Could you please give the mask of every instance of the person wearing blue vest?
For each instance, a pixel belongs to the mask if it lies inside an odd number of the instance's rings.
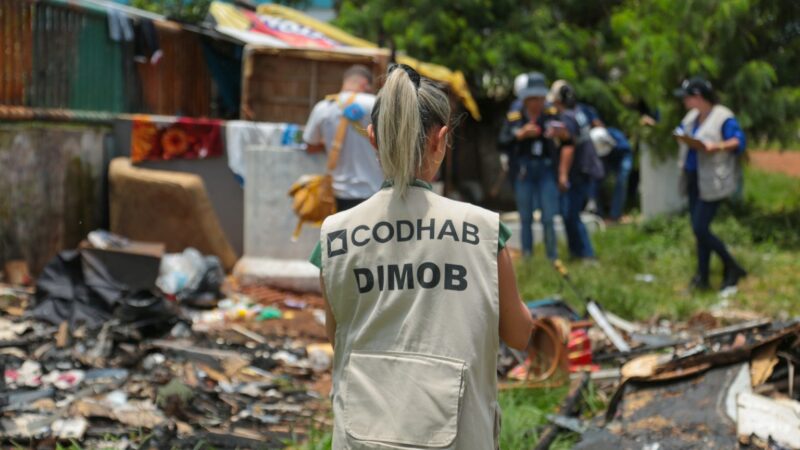
[[[740,279],[746,276],[746,271],[737,263],[724,244],[711,230],[710,226],[722,201],[736,192],[741,182],[741,156],[747,146],[745,136],[733,113],[727,108],[718,104],[716,95],[710,82],[700,77],[694,77],[683,82],[680,88],[675,91],[675,95],[681,98],[688,112],[675,132],[680,146],[679,162],[682,167],[681,188],[688,197],[692,229],[696,239],[697,261],[697,271],[690,283],[691,287],[700,290],[710,289],[709,272],[711,254],[716,253],[722,260],[724,267],[721,290],[735,287]]]
[[[548,130],[558,117],[546,113],[545,100],[548,90],[546,79],[541,73],[533,72],[525,76],[523,85],[519,86],[515,108],[508,113],[499,137],[499,145],[508,152],[512,167],[509,172],[513,178],[517,208],[520,216],[522,248],[524,257],[532,256],[533,244],[532,220],[534,210],[540,208],[547,257],[551,260],[557,259],[557,240],[553,221],[559,207],[559,196],[556,180],[558,146],[552,137],[547,135]]]

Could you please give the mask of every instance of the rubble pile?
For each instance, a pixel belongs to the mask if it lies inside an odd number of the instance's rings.
[[[0,398],[0,446],[24,445],[33,448],[56,448],[58,443],[78,442],[82,448],[283,448],[288,441],[301,439],[313,428],[327,428],[332,349],[325,339],[323,300],[319,296],[300,294],[253,286],[238,286],[231,280],[189,294],[176,286],[182,283],[194,290],[209,280],[183,283],[181,276],[159,277],[177,290],[170,295],[157,288],[155,278],[147,282],[154,288],[133,290],[113,277],[94,276],[111,272],[82,250],[59,256],[54,263],[65,270],[45,272],[35,288],[0,284]],[[62,282],[61,288],[52,289],[54,280]]]
[[[564,343],[569,350],[561,365],[571,374],[571,389],[558,414],[550,415],[551,426],[539,432],[540,440],[536,448],[547,449],[559,430],[569,430],[581,435],[576,449],[608,449],[631,448],[652,449],[713,448],[767,448],[771,449],[800,448],[800,393],[796,386],[800,379],[794,370],[800,361],[800,320],[772,320],[751,312],[735,310],[724,304],[692,316],[688,321],[677,323],[655,318],[647,323],[632,323],[605,311],[595,302],[597,309],[586,314],[592,320],[585,320],[563,302],[549,300],[528,304],[534,316],[546,316],[550,322],[558,323]],[[581,417],[580,399],[590,380],[596,387],[595,391],[607,404],[606,413],[598,417]],[[575,351],[579,342],[591,348],[587,362],[585,352]],[[526,363],[508,370],[511,378],[522,369],[524,375]],[[512,367],[521,360],[512,358]]]
[[[15,264],[13,283],[0,285],[0,445],[58,449],[60,444],[76,442],[83,448],[282,448],[320,429],[331,429],[329,403],[333,350],[326,338],[324,300],[318,295],[283,291],[260,285],[239,285],[234,277],[226,279],[217,259],[192,249],[166,256],[162,245],[133,242],[107,233],[95,232],[76,250],[62,252],[37,276],[35,288],[26,270]],[[539,432],[538,449],[547,449],[560,431],[569,430],[580,435],[576,449],[800,448],[800,373],[800,321],[774,320],[722,303],[681,323],[658,318],[636,324],[604,310],[599,302],[581,295],[573,284],[573,290],[586,307],[580,312],[557,297],[527,303],[537,323],[527,353],[502,347],[497,362],[502,389],[572,385],[562,405],[548,417],[550,424]],[[607,407],[604,415],[584,417],[584,394],[589,386]],[[565,267],[556,267],[571,285]]]

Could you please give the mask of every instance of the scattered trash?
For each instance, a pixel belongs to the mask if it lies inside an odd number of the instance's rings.
[[[27,322],[14,322],[0,317],[0,341],[5,341],[17,339],[26,332],[31,329],[31,324]]]
[[[237,286],[234,281],[224,281],[214,261],[189,251],[180,254],[203,262],[204,273],[194,274],[170,300],[145,284],[155,285],[161,257],[157,249],[133,262],[136,242],[102,232],[93,233],[79,250],[63,252],[53,260],[36,282],[37,290],[0,284],[0,447],[13,445],[10,440],[26,440],[32,448],[55,447],[55,440],[78,442],[81,448],[202,448],[211,444],[218,448],[281,448],[286,440],[304,433],[318,420],[327,421],[332,347],[324,342],[325,328],[314,315],[325,303],[318,295],[281,291],[261,286]],[[114,261],[125,259],[131,272],[138,272],[139,280],[115,273]],[[195,299],[206,296],[209,302],[199,303]],[[226,296],[219,293],[226,282]]]
[[[333,348],[329,343],[320,344],[311,344],[306,347],[306,351],[308,355],[309,363],[314,372],[323,372],[331,368],[334,353]]]
[[[304,301],[298,299],[292,298],[287,298],[283,303],[287,308],[301,310],[306,308],[308,304]]]
[[[197,306],[210,307],[220,296],[220,289],[225,276],[219,259],[215,256],[203,256],[197,249],[189,248],[182,253],[164,255],[162,259],[157,285],[165,294],[174,296],[179,300],[189,302]]]
[[[325,326],[326,320],[326,315],[325,311],[320,309],[315,309],[313,313],[315,319],[320,325]]]
[[[634,278],[637,281],[645,283],[653,283],[656,279],[655,275],[649,274],[636,274]]]
[[[279,309],[272,307],[263,308],[256,319],[260,321],[264,320],[279,319],[283,316]]]
[[[87,239],[94,248],[101,249],[107,249],[114,248],[119,249],[124,248],[130,245],[130,240],[122,236],[103,230],[95,230],[87,234]]]
[[[35,414],[23,414],[7,418],[0,418],[0,437],[4,438],[17,439],[23,438],[28,439],[34,439],[48,436],[50,432],[50,425],[55,418],[47,415]]]
[[[301,434],[316,420],[327,420],[333,348],[326,340],[324,299],[316,295],[282,291],[262,286],[239,286],[235,279],[223,280],[213,261],[192,250],[164,256],[158,285],[170,294],[167,299],[156,290],[135,288],[111,274],[107,261],[131,256],[97,252],[128,252],[137,243],[98,232],[79,251],[65,252],[54,259],[37,281],[37,291],[0,284],[0,442],[18,439],[76,440],[85,448],[193,448],[200,443],[226,448],[280,447],[292,433]],[[582,435],[576,448],[731,448],[740,442],[789,447],[797,445],[798,392],[800,355],[800,323],[767,319],[754,312],[736,310],[727,299],[683,322],[657,317],[645,322],[633,322],[604,309],[599,301],[583,295],[570,284],[587,309],[579,312],[557,297],[527,303],[538,324],[529,353],[503,348],[497,367],[502,381],[518,378],[526,385],[554,386],[572,384],[562,407],[547,419],[552,423],[541,430],[539,448],[546,448],[563,429]],[[609,404],[603,414],[590,420],[580,408],[589,383]],[[130,429],[141,429],[147,445],[128,434]],[[638,274],[638,282],[655,282],[651,274]],[[146,256],[143,263],[149,272],[154,256]]]
[[[84,417],[74,417],[76,418],[64,419],[59,419],[53,422],[52,427],[52,432],[58,439],[65,440],[74,439],[78,440],[82,439],[90,423]]]
[[[148,372],[153,370],[161,366],[166,362],[166,358],[163,354],[159,353],[153,353],[146,356],[142,362],[142,367]]]
[[[82,370],[73,370],[62,372],[55,370],[41,377],[41,382],[45,385],[51,385],[60,390],[67,390],[75,388],[84,380],[85,374]]]
[[[29,269],[27,263],[22,260],[13,260],[5,262],[5,278],[6,282],[12,285],[25,286],[31,284],[31,278]]]

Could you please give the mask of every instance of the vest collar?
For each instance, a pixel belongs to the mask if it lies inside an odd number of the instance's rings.
[[[433,188],[431,184],[423,180],[418,179],[414,179],[410,184],[411,186],[423,188],[432,192]],[[392,180],[385,180],[380,188],[382,189],[394,186]]]

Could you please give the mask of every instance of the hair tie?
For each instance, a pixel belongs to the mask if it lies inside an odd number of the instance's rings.
[[[417,90],[420,88],[421,78],[420,74],[408,65],[402,64],[397,64],[393,63],[389,66],[387,74],[391,74],[395,69],[399,68],[403,69],[407,74]]]

